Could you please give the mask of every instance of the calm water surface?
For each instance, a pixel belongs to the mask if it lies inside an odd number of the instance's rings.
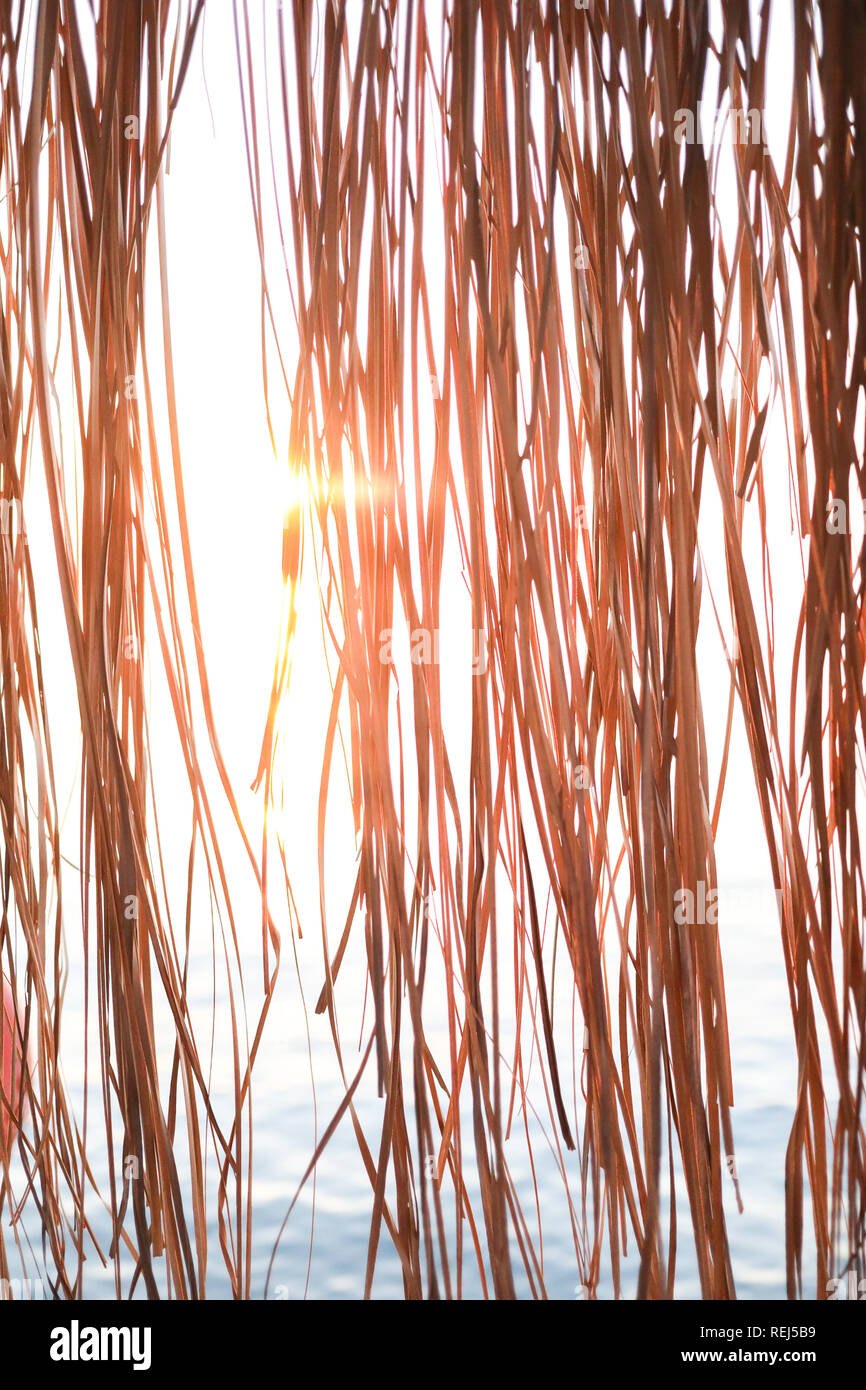
[[[253,1297],[263,1298],[269,1262],[273,1259],[269,1297],[350,1299],[362,1297],[372,1194],[349,1120],[345,1118],[318,1165],[315,1183],[308,1182],[281,1237],[280,1228],[314,1148],[315,1121],[305,1021],[291,955],[286,949],[278,992],[255,1076]],[[737,1291],[740,1298],[784,1298],[784,1158],[793,1112],[795,1065],[787,992],[781,967],[778,926],[760,884],[739,883],[728,892],[729,921],[721,926],[734,1074],[736,1165],[745,1209],[738,1214],[731,1181],[726,1181],[726,1212]],[[548,1295],[558,1300],[580,1298],[579,1271],[562,1179],[544,1133],[536,1126],[533,1143],[541,1212],[543,1269]],[[326,1018],[313,1015],[310,1021],[319,1135],[330,1119],[342,1095]],[[531,1229],[534,1215],[532,1180],[521,1123],[516,1123],[505,1152]],[[700,1297],[695,1261],[690,1253],[688,1207],[683,1196],[678,1203],[678,1297]],[[373,1292],[379,1299],[404,1296],[398,1260],[383,1230]],[[215,1037],[212,1070],[216,1109],[230,1101],[231,1056],[227,1038]],[[190,1007],[210,1019],[212,982],[210,959],[201,954],[191,971]],[[359,1092],[358,1113],[371,1144],[377,1139],[381,1112],[372,1067]],[[320,982],[320,944],[310,933],[298,947],[306,999],[315,1001]],[[232,1296],[212,1223],[207,1283],[210,1298]],[[98,1297],[114,1297],[113,1271],[91,1256],[86,1269],[85,1294]],[[464,1254],[464,1297],[481,1297],[481,1284],[470,1255]],[[346,1027],[342,1034],[347,1071],[357,1066],[357,1037]],[[624,1264],[624,1292],[634,1293],[636,1263],[632,1249]],[[97,1181],[107,1184],[106,1154],[97,1147],[92,1154]],[[83,1076],[67,1074],[74,1101],[81,1108]],[[90,1215],[100,1236],[106,1236],[107,1224],[93,1201]],[[574,1201],[580,1192],[576,1157],[568,1155]],[[71,1009],[63,1026],[73,1035],[83,1022]],[[612,1297],[610,1278],[603,1278],[597,1295]],[[71,970],[70,1001],[75,997],[76,971]],[[212,1183],[209,1210],[215,1209],[216,1182]],[[445,1185],[446,1222],[453,1215]],[[98,1112],[91,1098],[91,1125]]]

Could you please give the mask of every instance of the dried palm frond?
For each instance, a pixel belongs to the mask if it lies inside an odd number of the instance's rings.
[[[775,888],[797,1063],[796,1106],[784,1170],[788,1295],[827,1290],[835,1270],[866,1272],[864,891],[858,812],[863,773],[866,538],[854,519],[865,499],[862,308],[864,7],[795,6],[786,136],[771,150],[761,124],[771,78],[771,6],[634,3],[478,0],[300,0],[265,8],[262,54],[244,0],[234,0],[235,34],[266,330],[279,353],[291,416],[287,465],[295,484],[281,552],[288,601],[256,781],[269,812],[282,794],[280,753],[300,592],[312,574],[334,677],[321,772],[317,833],[324,981],[316,1008],[333,1035],[345,1096],[315,1147],[304,1181],[348,1116],[371,1187],[366,1295],[386,1236],[398,1254],[406,1297],[546,1295],[544,1162],[556,1171],[583,1291],[672,1298],[686,1222],[703,1297],[735,1296],[724,1194],[738,1196],[717,830],[743,785],[726,779],[733,732],[742,725]],[[219,1243],[235,1297],[251,1293],[252,1077],[280,957],[268,896],[270,839],[258,863],[218,742],[201,631],[172,361],[164,181],[169,139],[205,4],[0,0],[0,682],[0,812],[4,842],[0,964],[0,1280],[29,1238],[20,1217],[35,1205],[52,1289],[78,1297],[87,1254],[113,1260],[115,1293],[204,1297],[214,1162]],[[187,901],[173,902],[164,863],[157,745],[141,655],[157,654],[190,797]],[[42,595],[55,595],[81,723],[77,865],[61,849],[54,682]],[[191,923],[203,896],[212,913],[222,1036],[231,1039],[231,1102],[223,1106],[188,993]],[[262,902],[264,1001],[250,1028],[223,818],[226,812]],[[340,1030],[341,998],[355,947],[363,953],[371,1003],[355,1061]],[[714,727],[703,634],[719,635],[729,671],[725,730]],[[85,1037],[64,1032],[67,946],[84,959]],[[357,843],[334,845],[330,816],[344,768]],[[53,575],[36,574],[27,519],[45,508]],[[64,1058],[84,1046],[84,1112],[70,1095]],[[374,1072],[382,1122],[370,1133],[357,1100]],[[776,585],[797,614],[790,652],[780,638]],[[96,1189],[111,1218],[106,1249],[89,1216]],[[334,886],[353,857],[357,866],[334,923]],[[278,311],[275,275],[287,276],[295,323]],[[145,309],[148,283],[160,286],[158,339]],[[807,1218],[814,1232],[814,1285],[803,1271]],[[105,1191],[92,1170],[98,1144],[109,1153]],[[699,103],[721,138],[704,148]],[[780,515],[794,541],[776,565]],[[94,1090],[101,1105],[98,1139],[86,1100]],[[298,866],[279,844],[287,889]]]
[[[48,0],[34,6],[10,0],[0,6],[2,229],[0,233],[0,494],[18,507],[29,490],[47,498],[56,575],[81,720],[79,896],[64,894],[57,798],[33,568],[27,538],[19,527],[3,537],[0,584],[3,618],[0,801],[5,849],[0,956],[16,1005],[18,1046],[35,1059],[3,1106],[33,1121],[18,1128],[17,1151],[27,1186],[16,1192],[6,1164],[0,1182],[0,1213],[20,1213],[28,1191],[39,1206],[50,1286],[62,1295],[80,1294],[86,1250],[114,1258],[116,1294],[142,1281],[149,1296],[204,1297],[207,1265],[206,1163],[211,1146],[218,1165],[217,1215],[221,1250],[236,1296],[246,1295],[250,1282],[249,1085],[252,1055],[239,996],[238,943],[194,701],[202,700],[211,761],[238,816],[213,728],[189,544],[174,392],[167,293],[164,178],[167,141],[201,13],[157,0],[90,8]],[[142,654],[146,642],[162,666],[190,791],[189,895],[183,919],[166,898]],[[223,942],[226,975],[220,991],[233,1041],[234,1098],[228,1115],[213,1110],[207,1055],[200,1051],[185,990],[193,887],[203,873]],[[93,1137],[74,1115],[60,1063],[84,1042],[84,1087],[100,1096],[108,1155],[107,1205],[111,1219],[110,1251],[102,1248],[86,1213]],[[64,941],[77,941],[86,969],[85,1018],[95,1021],[100,1068],[94,1077],[89,1042],[62,1032]],[[155,245],[162,289],[163,342],[152,345],[145,334],[145,257]],[[155,398],[168,409],[173,492],[164,482],[155,426]],[[169,1025],[170,1072],[160,1072],[156,1011]],[[0,1231],[0,1277],[9,1273],[5,1214]],[[192,670],[183,645],[191,628],[196,646]],[[188,1176],[182,1186],[177,1156],[183,1149]]]
[[[789,1294],[801,1290],[806,1176],[817,1248],[818,1293],[840,1257],[864,1263],[863,891],[857,806],[863,759],[864,553],[824,528],[828,497],[847,494],[852,468],[864,493],[861,402],[862,83],[839,6],[797,5],[788,143],[780,173],[763,136],[772,6],[725,5],[715,38],[705,3],[363,3],[298,1],[266,15],[264,58],[257,54],[245,2],[234,6],[252,193],[268,318],[290,372],[290,468],[306,474],[324,625],[338,662],[318,813],[325,989],[337,1049],[337,975],[350,936],[363,932],[374,1011],[366,1050],[385,1104],[377,1154],[351,1111],[374,1196],[365,1291],[370,1292],[383,1223],[400,1257],[406,1296],[461,1294],[466,1240],[489,1294],[545,1293],[542,1220],[533,1238],[506,1152],[506,1135],[528,1121],[540,1069],[549,1140],[567,1192],[581,1280],[592,1293],[605,1257],[618,1293],[629,1231],[639,1253],[638,1295],[672,1296],[683,1191],[704,1298],[735,1295],[722,1192],[734,1170],[733,1089],[720,935],[711,915],[696,929],[673,905],[716,893],[715,844],[735,703],[741,707],[776,888],[800,1074],[785,1176]],[[357,883],[337,952],[325,904],[325,834],[337,730],[346,738],[349,785],[360,843]],[[769,511],[790,488],[802,545],[802,616],[791,670],[775,652]],[[718,785],[712,786],[699,651],[700,620],[729,624],[731,700]],[[391,633],[439,634],[454,644],[483,632],[490,660],[455,690],[425,656],[398,664]],[[297,338],[271,309],[275,251],[263,169],[269,160]],[[289,661],[278,661],[259,773],[271,794]],[[716,85],[710,113],[727,140],[707,151],[687,121]],[[794,434],[787,471],[767,450],[769,406]],[[554,1016],[553,957],[573,982],[573,1027]],[[301,582],[301,520],[294,514],[284,542],[283,577]],[[472,734],[468,767],[459,762],[446,705],[458,702]],[[468,591],[458,619],[444,598],[456,565]],[[443,995],[449,1030],[444,1055],[428,1034]],[[829,1038],[832,1078],[819,1051],[819,1019]],[[793,320],[796,279],[802,284],[803,324]],[[721,570],[704,563],[714,529]],[[760,538],[756,561],[743,536],[755,524]]]

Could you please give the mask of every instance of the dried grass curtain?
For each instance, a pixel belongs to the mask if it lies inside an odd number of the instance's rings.
[[[460,1295],[469,1260],[489,1295],[544,1294],[543,1210],[513,1182],[506,1150],[531,1135],[529,1091],[541,1085],[545,1126],[566,1186],[579,1276],[589,1293],[635,1249],[642,1297],[672,1293],[677,1249],[691,1233],[705,1297],[735,1294],[722,1202],[734,1141],[720,924],[696,930],[673,921],[675,894],[717,881],[713,839],[726,787],[711,777],[696,638],[712,607],[698,539],[713,501],[719,517],[731,642],[731,713],[746,729],[775,884],[798,1070],[797,1107],[785,1167],[788,1290],[824,1293],[830,1273],[864,1266],[864,894],[857,809],[863,774],[864,551],[858,538],[826,523],[835,499],[863,497],[863,4],[795,6],[794,97],[783,159],[747,138],[733,149],[736,195],[723,209],[703,146],[674,139],[675,112],[695,109],[710,70],[720,106],[762,108],[771,6],[725,5],[721,44],[711,43],[704,4],[544,4],[295,3],[268,8],[267,86],[242,3],[234,13],[266,317],[281,350],[293,423],[289,468],[307,481],[311,528],[294,512],[284,534],[283,573],[293,590],[315,564],[326,637],[338,659],[319,809],[323,903],[328,799],[344,753],[360,848],[355,890],[336,926],[324,910],[325,982],[320,999],[346,1072],[346,1100],[321,1142],[351,1118],[372,1188],[367,1290],[384,1238],[398,1250],[407,1296]],[[10,1273],[7,1216],[36,1201],[56,1292],[81,1291],[92,1144],[63,1087],[62,935],[84,933],[100,1047],[88,1084],[102,1096],[117,1293],[122,1247],[150,1295],[205,1293],[208,1256],[205,1151],[216,1154],[219,1246],[237,1296],[250,1292],[250,1070],[264,1019],[244,1032],[233,911],[207,785],[235,806],[212,724],[184,502],[165,289],[164,173],[168,132],[201,20],[202,4],[0,2],[0,491],[7,520],[34,489],[46,500],[81,723],[80,884],[66,896],[35,591],[27,543],[13,525],[0,546],[2,970],[18,1002],[17,1049],[33,1059],[0,1100],[0,1279]],[[189,906],[164,897],[144,679],[130,653],[146,641],[170,692],[191,797],[190,882],[204,876],[225,935],[223,1005],[234,1043],[234,1106],[218,1116],[184,994]],[[436,632],[455,551],[466,580],[466,627],[487,653],[455,696],[432,663],[383,660],[383,631]],[[802,608],[793,663],[775,659],[767,488],[783,472],[802,558]],[[340,964],[359,932],[368,960],[372,1007],[359,1062],[341,1048],[337,1010]],[[273,691],[258,780],[272,798],[292,634],[291,617]],[[155,243],[163,291],[163,342],[149,344],[144,325],[145,249]],[[381,1131],[367,1136],[352,1103],[369,1068],[383,1096]],[[58,425],[54,376],[62,353],[72,362],[74,441]],[[271,319],[268,280],[283,254],[297,324]],[[791,441],[787,458],[765,450],[769,377]],[[173,1063],[166,1077],[156,1063],[155,995],[173,1020]],[[468,758],[456,756],[445,705],[459,698],[471,733]],[[434,980],[446,1004],[446,1045],[425,1034]],[[164,482],[154,424],[158,399],[169,417],[170,467]],[[26,1191],[14,1187],[7,1139],[13,1110]],[[805,1223],[813,1226],[818,1265],[803,1271]],[[746,563],[744,527],[760,534],[758,565]],[[567,971],[574,1018],[553,1006]],[[276,237],[264,207],[272,192],[282,215]],[[686,1211],[666,1199],[677,1168]],[[174,1154],[183,1146],[191,1178],[185,1191]],[[443,272],[429,282],[431,237]],[[279,946],[262,893],[264,934]]]
[[[719,923],[696,929],[673,920],[677,892],[716,887],[714,848],[732,719],[743,720],[771,859],[798,1066],[797,1102],[785,1173],[788,1294],[802,1290],[804,1221],[813,1223],[818,1258],[805,1287],[822,1297],[833,1269],[864,1268],[864,1063],[863,888],[857,803],[863,780],[864,553],[858,540],[827,527],[828,502],[863,494],[862,240],[864,209],[863,5],[795,5],[793,98],[787,147],[778,169],[760,137],[734,138],[734,193],[720,206],[715,153],[675,135],[679,115],[714,93],[719,114],[763,110],[772,6],[724,5],[721,44],[711,41],[707,5],[507,3],[294,3],[266,13],[265,79],[244,3],[235,8],[253,201],[263,262],[263,309],[280,345],[293,417],[289,467],[305,477],[312,519],[312,559],[297,513],[286,526],[282,569],[291,584],[315,560],[326,631],[339,661],[319,809],[326,983],[318,1008],[334,1012],[335,982],[349,935],[364,932],[375,1017],[362,1059],[376,1068],[385,1114],[377,1151],[354,1122],[375,1197],[366,1290],[384,1228],[400,1254],[406,1295],[459,1294],[464,1257],[477,1260],[487,1294],[543,1293],[542,1212],[520,1206],[504,1138],[525,1125],[525,1075],[542,1068],[547,1130],[568,1184],[579,1274],[591,1294],[607,1260],[617,1289],[625,1246],[640,1252],[639,1295],[670,1296],[685,1223],[660,1193],[680,1167],[704,1297],[734,1295],[722,1192],[733,1168],[732,1086]],[[399,674],[380,638],[397,626],[437,633],[447,537],[457,545],[470,598],[466,622],[489,643],[489,663],[457,692],[444,690],[435,661],[417,660]],[[325,916],[325,827],[337,727],[347,730],[346,759],[360,842],[356,888],[344,929]],[[802,608],[793,664],[775,663],[767,485],[780,479],[792,533],[801,537]],[[721,777],[711,781],[697,646],[713,603],[730,606],[730,706]],[[444,956],[450,1034],[444,1056],[424,1035],[433,952]],[[558,1051],[551,1005],[551,945],[575,984],[575,1032]],[[724,558],[721,587],[709,596],[698,537],[711,494]],[[288,660],[282,652],[259,773],[271,793]],[[454,765],[442,705],[458,699],[471,726],[470,768]],[[282,259],[296,309],[298,337],[272,313],[270,289]],[[764,449],[770,400],[786,421],[788,457]],[[499,1018],[506,998],[518,1021],[505,1056]],[[758,562],[747,567],[742,529],[758,527]],[[280,216],[277,235],[266,212],[272,190]]]
[[[0,773],[3,854],[0,965],[18,1008],[14,1046],[20,1059],[13,1095],[3,1094],[0,1163],[0,1278],[18,1277],[28,1255],[21,1213],[37,1204],[44,1243],[37,1266],[60,1297],[81,1294],[85,1258],[114,1261],[117,1296],[144,1284],[148,1296],[197,1297],[205,1293],[210,1218],[236,1295],[245,1296],[250,1281],[249,1067],[232,907],[204,774],[220,778],[234,807],[211,721],[186,520],[169,336],[164,206],[167,137],[203,10],[154,0],[97,5],[3,2],[0,6],[0,324],[0,488],[6,522],[25,495],[47,499],[54,555],[48,557],[62,605],[81,728],[80,842],[71,895],[60,851],[59,819],[30,546],[22,524],[4,525],[0,558],[3,692]],[[218,986],[222,1023],[234,1039],[234,1105],[218,1116],[211,1105],[207,1035],[201,1055],[185,999],[192,893],[201,876],[208,886],[225,973]],[[188,902],[166,900],[159,824],[165,810],[152,760],[144,648],[168,691],[190,790]],[[89,1039],[63,1025],[64,935],[82,945],[88,965]],[[71,1108],[60,1070],[87,1047],[86,1086],[101,1101],[105,1128]],[[145,332],[145,248],[155,248],[163,294],[161,342],[150,343]],[[156,435],[157,402],[170,427],[170,471],[164,480]],[[157,1065],[156,1000],[168,1022],[169,1067]],[[108,1145],[108,1185],[98,1193],[88,1155]],[[16,1188],[9,1163],[10,1109],[20,1119],[14,1151],[24,1177]],[[108,1240],[90,1223],[95,1201],[111,1215]],[[72,382],[71,409],[61,413],[60,398]],[[206,1185],[208,1156],[217,1175]],[[181,1185],[179,1153],[188,1173]]]

